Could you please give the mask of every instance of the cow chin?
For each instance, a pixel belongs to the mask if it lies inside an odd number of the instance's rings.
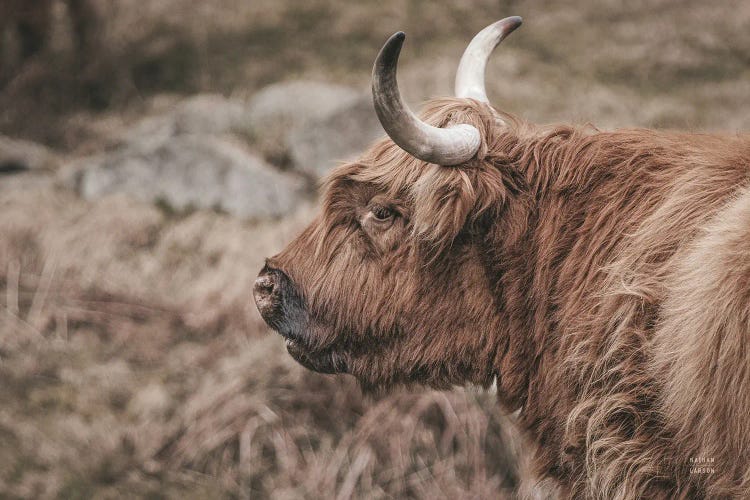
[[[301,343],[288,338],[285,345],[290,356],[307,369],[321,373],[327,374],[346,373],[346,365],[344,357],[335,351],[330,350],[318,351],[307,350]]]

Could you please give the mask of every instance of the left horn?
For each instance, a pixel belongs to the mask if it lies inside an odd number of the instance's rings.
[[[514,16],[498,21],[486,27],[475,36],[465,50],[460,61],[455,80],[455,96],[462,98],[472,98],[485,103],[489,103],[485,89],[485,71],[487,62],[493,50],[508,35],[522,24],[522,17]]]
[[[378,55],[373,68],[372,87],[374,106],[381,124],[394,143],[418,159],[440,165],[449,166],[464,163],[475,155],[481,145],[480,132],[474,127],[467,124],[460,124],[445,128],[434,127],[419,120],[401,99],[396,77],[398,59],[405,36],[404,32],[397,32],[389,38]]]

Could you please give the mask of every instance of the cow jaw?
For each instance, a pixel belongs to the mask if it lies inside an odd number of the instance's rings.
[[[288,352],[292,358],[306,368],[321,373],[327,374],[342,373],[346,372],[345,362],[342,355],[332,350],[318,351],[311,351],[306,349],[298,342],[291,339],[286,339],[286,347]]]

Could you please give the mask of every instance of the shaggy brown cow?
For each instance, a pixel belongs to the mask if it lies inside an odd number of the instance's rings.
[[[306,367],[325,373],[351,373],[367,387],[416,382],[438,387],[470,383],[487,387],[496,380],[500,402],[507,411],[519,410],[519,423],[538,446],[534,459],[538,474],[556,479],[563,496],[597,498],[750,497],[750,136],[691,134],[636,129],[607,132],[576,126],[537,127],[489,106],[483,84],[484,65],[491,49],[521,22],[510,17],[481,31],[463,55],[456,81],[457,97],[432,100],[420,121],[401,102],[394,74],[404,35],[398,32],[386,44],[375,62],[373,87],[376,110],[390,138],[375,144],[359,161],[335,169],[325,187],[322,214],[282,252],[268,260],[255,285],[255,300],[264,319],[287,339],[289,353]]]

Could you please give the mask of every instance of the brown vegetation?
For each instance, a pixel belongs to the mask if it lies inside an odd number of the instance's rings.
[[[497,412],[492,395],[470,393],[413,395],[402,393],[376,398],[363,396],[353,381],[309,376],[289,359],[277,337],[266,335],[259,318],[248,314],[249,289],[262,256],[301,226],[301,220],[253,225],[202,212],[178,219],[118,197],[90,205],[61,192],[39,189],[3,195],[0,251],[3,298],[0,355],[3,383],[0,393],[0,492],[21,497],[162,495],[201,498],[208,496],[314,497],[387,496],[433,497],[439,493],[453,497],[491,496],[513,487],[519,465],[514,457],[521,445],[505,418]]]
[[[0,497],[127,497],[138,496],[204,498],[208,496],[475,498],[503,495],[527,466],[507,463],[520,446],[491,395],[462,390],[363,397],[353,380],[312,375],[294,363],[251,306],[251,286],[264,257],[277,251],[310,221],[311,206],[284,220],[248,223],[207,211],[177,215],[120,197],[86,203],[42,176],[24,174],[24,178],[0,177],[0,471]],[[125,2],[121,0],[92,0],[103,15],[101,51],[92,65],[77,73],[68,17],[57,2],[50,44],[30,62],[0,73],[0,133],[39,140],[66,155],[105,150],[130,122],[192,92],[209,91],[244,96],[275,80],[303,77],[328,80],[366,87],[374,54],[387,35],[401,28],[410,36],[400,77],[408,101],[448,93],[458,57],[468,38],[490,20],[515,13],[524,16],[527,26],[506,43],[489,67],[488,91],[497,106],[536,122],[590,120],[604,127],[630,125],[733,130],[748,129],[748,15],[747,2],[735,1],[718,8],[703,2],[643,2],[638,9],[615,2],[525,2],[521,4],[380,1],[341,4],[333,1],[293,2],[232,0]]]

